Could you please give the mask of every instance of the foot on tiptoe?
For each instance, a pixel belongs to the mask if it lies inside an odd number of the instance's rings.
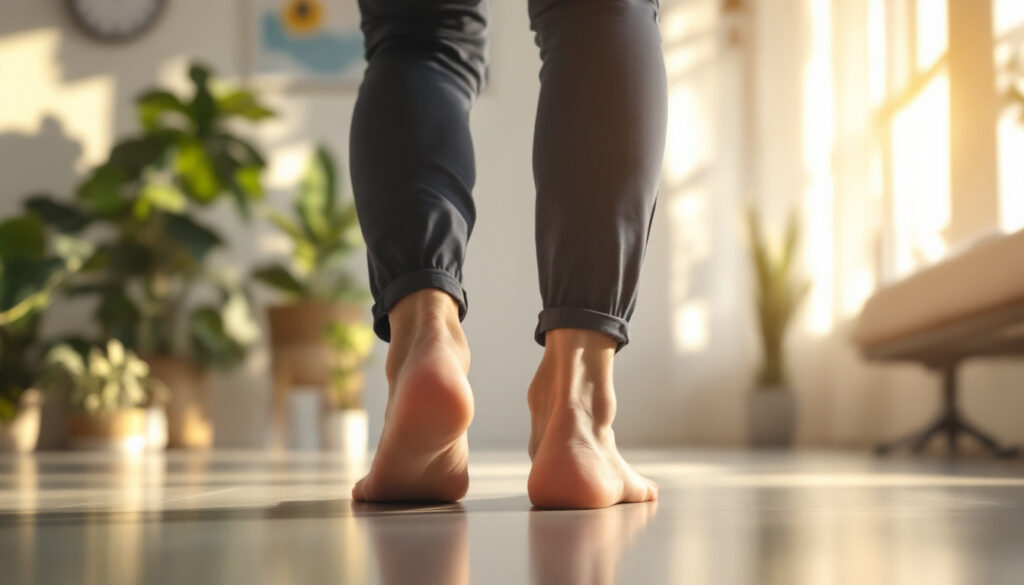
[[[467,377],[470,359],[468,344],[459,323],[457,306],[451,297],[439,290],[425,289],[408,295],[398,302],[389,314],[392,336],[386,366],[389,394],[383,431],[369,473],[354,486],[352,493],[353,500],[375,502],[418,501],[456,501],[464,496],[468,488],[466,431],[473,416],[473,399]]]
[[[557,329],[547,332],[544,356],[529,390],[528,399],[532,420],[529,452],[533,462],[528,481],[529,497],[535,506],[545,508],[599,508],[623,502],[637,502],[657,499],[657,485],[633,471],[617,450],[611,425],[615,415],[616,404],[612,378],[612,367],[616,345],[612,338],[596,332],[571,329]]]

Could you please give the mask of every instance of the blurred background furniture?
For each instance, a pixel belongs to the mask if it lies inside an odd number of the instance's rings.
[[[957,372],[960,364],[973,357],[1024,355],[1024,229],[1010,235],[990,237],[968,249],[877,292],[866,303],[857,324],[855,341],[868,360],[909,361],[918,362],[938,373],[943,378],[943,406],[939,417],[925,429],[898,440],[881,444],[875,449],[881,455],[907,443],[918,453],[936,435],[946,435],[951,453],[956,453],[958,437],[963,434],[972,436],[999,457],[1016,457],[1020,449],[1001,445],[992,437],[966,421],[957,404]]]

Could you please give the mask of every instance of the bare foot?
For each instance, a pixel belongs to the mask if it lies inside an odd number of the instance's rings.
[[[547,332],[545,353],[528,393],[532,424],[529,452],[533,463],[528,482],[528,492],[533,505],[543,508],[599,508],[622,502],[638,502],[657,499],[657,485],[633,471],[618,452],[611,426],[616,410],[612,371],[616,342],[608,336],[590,331],[570,329],[555,329]]]
[[[438,290],[426,289],[412,293],[398,302],[389,314],[392,337],[386,364],[389,392],[384,426],[370,472],[353,487],[352,496],[355,501],[456,501],[464,496],[468,488],[466,431],[473,416],[473,399],[467,378],[470,356],[467,342],[458,319],[457,306],[451,297]]]

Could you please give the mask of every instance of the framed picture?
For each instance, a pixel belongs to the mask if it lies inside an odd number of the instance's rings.
[[[356,0],[248,0],[244,3],[246,11],[245,18],[249,24],[246,44],[244,68],[250,80],[260,85],[268,85],[283,89],[309,87],[356,87],[361,79],[365,64],[363,56],[363,39],[359,25],[360,19]]]

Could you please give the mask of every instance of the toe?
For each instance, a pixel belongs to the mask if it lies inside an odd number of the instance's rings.
[[[656,499],[657,495],[657,487],[654,483],[639,476],[634,475],[627,480],[623,496],[623,502],[642,502]]]
[[[657,500],[659,493],[659,487],[654,481],[650,480],[645,480],[648,485],[648,496],[647,500]]]
[[[366,481],[364,477],[364,479],[358,481],[354,486],[351,493],[351,496],[354,501],[366,501],[365,490],[365,485]]]

